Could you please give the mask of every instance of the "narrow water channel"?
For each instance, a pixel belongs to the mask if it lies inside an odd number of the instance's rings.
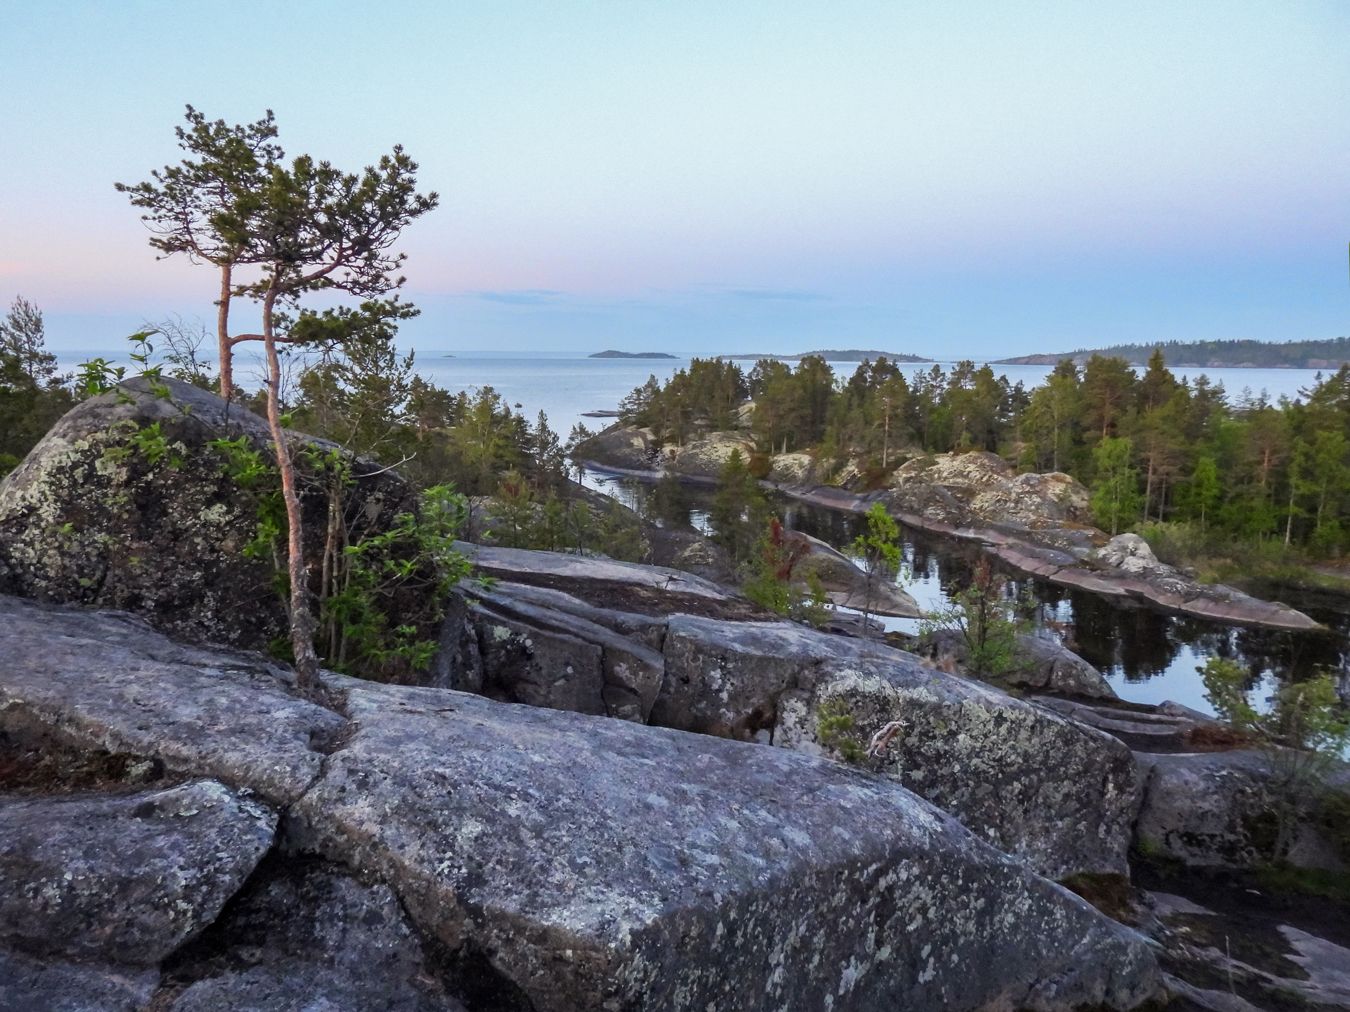
[[[1277,592],[1272,595],[1301,610],[1328,627],[1328,633],[1293,632],[1233,626],[1207,620],[1167,614],[1141,605],[1122,607],[1118,601],[1058,586],[1005,569],[1007,592],[1034,633],[1058,640],[1099,669],[1123,700],[1155,704],[1169,699],[1211,713],[1197,669],[1212,655],[1238,660],[1248,668],[1259,699],[1268,696],[1282,678],[1301,679],[1322,670],[1343,671],[1350,662],[1350,602]],[[902,531],[905,566],[899,581],[925,611],[941,608],[949,601],[948,592],[966,586],[980,551],[975,546],[906,529]],[[812,535],[845,552],[862,527],[860,516],[779,498],[775,503],[788,527]],[[634,479],[587,470],[582,481],[646,515],[649,487]],[[711,533],[707,510],[711,491],[687,487],[688,523],[705,533]],[[917,632],[918,619],[883,619],[888,630]]]

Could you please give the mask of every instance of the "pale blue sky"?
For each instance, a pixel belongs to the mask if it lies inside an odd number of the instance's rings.
[[[869,346],[936,356],[993,356],[1134,340],[1247,337],[1285,340],[1350,334],[1350,2],[1214,3],[567,3],[41,3],[0,0],[0,301],[20,291],[45,307],[53,346],[84,349],[117,343],[137,322],[175,312],[210,318],[214,280],[206,269],[154,261],[142,227],[112,181],[136,181],[178,154],[171,133],[188,101],[212,116],[246,121],[274,108],[286,146],[357,168],[399,141],[421,162],[423,182],[442,193],[442,207],[407,232],[409,295],[426,310],[403,334],[418,349],[750,351]]]

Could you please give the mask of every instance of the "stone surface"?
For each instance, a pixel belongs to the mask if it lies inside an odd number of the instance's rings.
[[[974,838],[958,824],[893,783],[804,755],[615,721],[503,704],[441,690],[346,684],[357,733],[330,761],[324,778],[292,810],[297,843],[390,883],[418,923],[454,953],[471,946],[539,1008],[743,1008],[820,1009],[1135,1006],[1152,994],[1158,980],[1153,955],[1138,937]]]
[[[462,1012],[464,1006],[450,995],[429,965],[421,942],[392,891],[385,885],[364,886],[333,868],[316,862],[297,862],[271,872],[235,905],[214,931],[210,953],[179,968],[176,975],[192,980],[168,1006],[176,1012],[290,1012],[294,1010],[381,1010],[385,1012]]]
[[[1101,563],[1133,574],[1160,572],[1172,573],[1176,571],[1160,563],[1146,540],[1137,534],[1127,532],[1114,537],[1098,550],[1095,557]]]
[[[847,716],[849,741],[860,751],[887,722],[901,721],[905,729],[881,758],[863,765],[895,780],[955,816],[984,840],[1027,859],[1038,871],[1056,878],[1084,871],[1124,873],[1132,819],[1138,803],[1137,778],[1129,750],[1110,737],[1014,699],[991,687],[923,666],[916,657],[881,645],[823,634],[791,623],[731,623],[674,615],[665,638],[666,682],[652,714],[652,723],[746,740],[758,738],[804,752],[843,754],[821,736],[821,712]]]
[[[258,649],[285,632],[285,613],[270,562],[246,557],[242,551],[256,532],[257,504],[223,470],[224,458],[207,445],[212,439],[244,436],[258,446],[268,445],[265,421],[190,384],[166,379],[169,398],[155,397],[144,380],[135,379],[113,392],[82,402],[63,417],[0,486],[0,591],[57,602],[72,602],[133,611],[178,637]],[[351,462],[359,479],[349,493],[348,516],[359,519],[363,529],[379,531],[412,502],[407,486],[392,472],[358,460]],[[302,496],[308,530],[307,555],[319,556],[327,517],[327,499],[317,491]],[[158,424],[169,453],[154,462],[132,442],[137,432]],[[330,449],[333,444],[292,433],[294,440]]]
[[[1057,642],[1038,636],[1022,634],[1017,636],[1014,666],[996,679],[1000,684],[1090,698],[1114,699],[1117,695],[1103,675],[1085,660]],[[920,638],[919,653],[964,668],[968,661],[969,649],[962,635],[954,630],[936,630]]]
[[[211,777],[237,788],[250,788],[277,805],[292,802],[319,773],[323,752],[346,724],[338,714],[294,697],[287,672],[258,656],[177,644],[129,615],[46,605],[0,595],[0,732],[24,743],[58,742],[86,750],[158,760],[171,773]]]
[[[573,453],[573,459],[591,461],[604,465],[637,470],[649,470],[654,468],[658,445],[651,430],[620,424],[612,426],[578,444]]]
[[[462,592],[475,600],[466,613],[475,635],[482,668],[481,693],[510,701],[646,722],[662,684],[665,664],[659,651],[608,626],[580,611],[600,612],[575,599],[576,608],[557,607],[558,599],[570,597],[556,593],[545,605],[526,585],[498,584],[490,591],[466,581]]]
[[[814,573],[835,605],[856,610],[868,609],[872,614],[900,617],[920,617],[921,613],[914,598],[892,580],[878,580],[871,589],[869,597],[866,574],[847,556],[827,543],[802,532],[790,531],[784,535],[805,544],[807,554],[798,565],[797,573]]]
[[[1291,800],[1266,755],[1255,750],[1170,754],[1137,754],[1144,781],[1144,797],[1136,827],[1137,845],[1147,854],[1177,859],[1194,867],[1253,868],[1275,861],[1278,827],[1273,809],[1282,802],[1293,803],[1291,847],[1283,859],[1298,867],[1347,871],[1346,863],[1310,811],[1311,800]],[[1326,780],[1330,788],[1350,792],[1350,768],[1341,763]]]
[[[748,465],[755,450],[755,442],[751,437],[742,433],[716,432],[690,441],[680,447],[666,447],[663,451],[664,466],[682,476],[717,480],[733,452],[739,452],[744,463]]]
[[[0,942],[36,954],[146,967],[155,965],[212,921],[273,844],[275,814],[212,781],[198,781],[167,789],[123,795],[86,795],[63,798],[0,799]]]
[[[31,956],[16,952],[0,949],[0,1009],[18,1012],[143,1012],[155,992],[160,976],[157,970],[86,964]]]

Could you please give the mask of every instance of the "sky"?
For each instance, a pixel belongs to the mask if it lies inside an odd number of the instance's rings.
[[[419,352],[540,351],[796,352],[816,348],[872,348],[942,358],[983,358],[1138,341],[1244,338],[1291,340],[1350,335],[1350,2],[849,2],[547,2],[261,3],[0,1],[0,306],[21,293],[45,310],[49,345],[56,350],[115,348],[138,324],[175,314],[212,320],[215,279],[210,268],[155,257],[137,213],[112,184],[138,181],[180,156],[173,134],[187,104],[235,123],[275,110],[284,146],[356,170],[400,142],[420,164],[420,184],[441,194],[440,207],[405,231],[407,295],[424,310],[401,334]]]

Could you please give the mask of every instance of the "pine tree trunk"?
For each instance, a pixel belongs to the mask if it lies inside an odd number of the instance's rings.
[[[233,392],[232,369],[232,346],[230,341],[228,324],[231,293],[232,268],[229,263],[221,264],[221,285],[218,306],[218,346],[220,395],[224,400],[231,400]]]
[[[303,520],[294,467],[280,417],[280,364],[273,328],[273,312],[277,295],[274,289],[268,292],[263,304],[263,329],[267,366],[267,415],[280,475],[288,525],[287,569],[290,588],[290,633],[298,689],[306,696],[315,697],[319,691],[319,664],[314,645],[316,623],[309,599],[308,575],[303,553]]]

